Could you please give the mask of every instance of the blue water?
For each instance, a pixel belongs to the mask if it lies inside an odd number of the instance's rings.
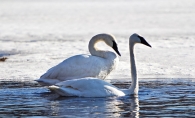
[[[101,98],[88,98],[66,97],[60,97],[53,93],[52,93],[46,88],[40,86],[34,82],[10,82],[0,81],[0,117],[37,117],[35,116],[57,117],[108,117],[112,118],[117,117],[195,117],[195,82],[189,79],[175,79],[170,81],[153,80],[140,82],[140,90],[138,96],[115,97]],[[120,84],[115,84],[119,87],[127,88],[130,84],[125,82],[120,82]]]

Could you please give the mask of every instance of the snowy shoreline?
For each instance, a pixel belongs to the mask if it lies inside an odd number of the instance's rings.
[[[82,40],[76,41],[69,40],[63,41],[21,41],[17,42],[9,41],[1,41],[0,45],[5,49],[0,51],[1,54],[8,58],[5,62],[0,62],[1,67],[0,70],[1,73],[0,78],[2,80],[8,79],[19,80],[31,79],[32,80],[39,78],[43,73],[51,67],[59,63],[65,59],[73,55],[80,54],[89,54],[87,47],[88,43],[86,40]],[[135,50],[136,52],[137,63],[138,73],[140,78],[195,78],[194,68],[195,64],[193,60],[194,54],[192,53],[195,49],[195,47],[193,43],[193,39],[186,39],[186,43],[178,42],[178,38],[172,36],[172,39],[164,40],[157,40],[153,37],[144,37],[148,39],[153,47],[149,48],[142,45],[137,45]],[[111,73],[108,79],[130,78],[129,56],[128,45],[128,36],[126,40],[117,36],[117,39],[123,39],[118,41],[119,45],[119,49],[122,55],[120,58],[120,62],[117,69]],[[74,46],[74,50],[70,49]],[[104,48],[105,44],[101,47]]]

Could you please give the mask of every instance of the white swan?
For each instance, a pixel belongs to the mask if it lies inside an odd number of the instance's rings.
[[[96,43],[100,41],[104,41],[107,45],[113,48],[120,57],[120,54],[117,45],[116,40],[113,35],[107,34],[100,34],[93,36],[89,43],[88,47],[91,54],[92,55],[86,55],[84,54],[73,56],[67,59],[55,66],[51,68],[37,80],[36,81],[43,85],[53,85],[62,81],[74,79],[79,78],[89,77],[93,77],[101,79],[105,79],[108,74],[115,68],[119,60],[117,55],[113,52],[109,51],[98,50],[96,47]]]
[[[65,81],[55,84],[57,85],[49,86],[50,91],[55,91],[55,92],[62,96],[70,96],[89,97],[101,97],[118,96],[122,96],[134,94],[138,94],[139,87],[136,69],[136,67],[134,55],[134,45],[137,43],[141,43],[151,47],[150,44],[147,43],[145,39],[137,34],[130,35],[129,42],[130,57],[131,69],[132,83],[129,89],[120,89],[107,82],[104,81],[96,78],[89,78],[91,77],[85,78],[77,79]]]

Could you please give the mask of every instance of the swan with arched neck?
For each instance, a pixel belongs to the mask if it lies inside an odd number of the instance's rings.
[[[116,53],[120,56],[120,52],[118,51],[117,42],[114,36],[110,34],[100,34],[93,36],[89,42],[88,48],[91,55],[84,54],[78,55],[73,56],[67,59],[55,66],[51,68],[37,80],[36,81],[43,85],[53,85],[60,82],[68,80],[77,79],[87,77],[92,77],[101,79],[105,79],[109,74],[111,71],[115,69],[119,61],[118,57],[115,53],[111,51],[101,50],[96,47],[96,44],[100,41],[102,41],[106,43],[109,47],[113,48]]]

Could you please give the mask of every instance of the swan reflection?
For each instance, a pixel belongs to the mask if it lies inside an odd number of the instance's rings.
[[[66,97],[61,97],[54,100],[51,100],[49,105],[50,109],[51,116],[58,116],[71,117],[69,116],[76,117],[121,117],[135,117],[135,118],[139,117],[139,101],[138,96],[127,96],[125,97],[118,97],[98,98],[86,98]]]
[[[119,105],[120,109],[119,112],[121,117],[129,117],[138,118],[139,116],[139,100],[138,96],[133,96],[133,97],[131,96],[130,98],[128,97],[123,100],[120,100],[123,102]]]

